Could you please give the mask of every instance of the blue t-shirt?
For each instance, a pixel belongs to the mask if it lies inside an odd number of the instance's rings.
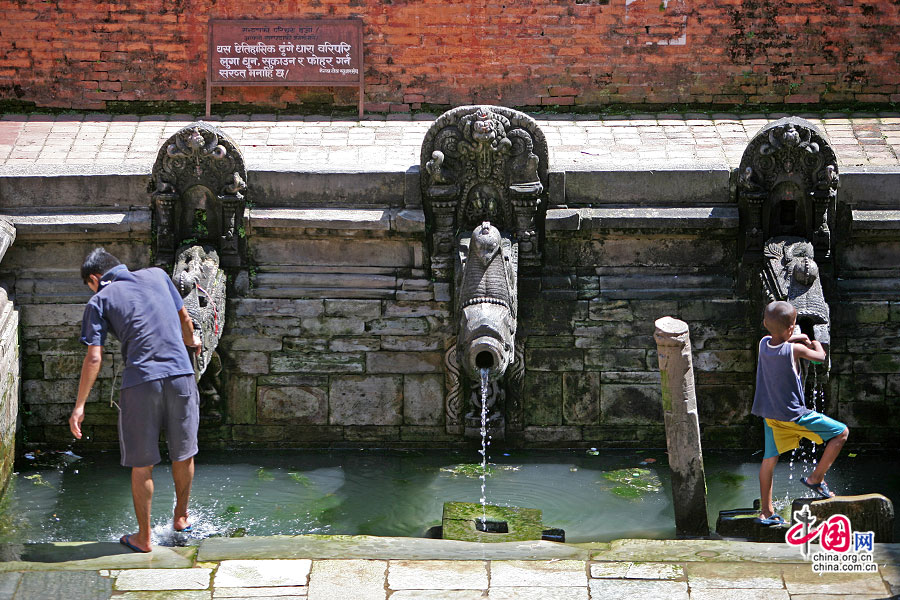
[[[85,345],[104,346],[108,330],[121,342],[121,350],[125,365],[122,375],[122,389],[150,381],[176,375],[194,374],[193,368],[183,340],[180,320],[177,313],[183,307],[183,301],[171,280],[164,271],[158,268],[148,268],[132,272],[124,265],[118,265],[103,275],[100,288],[87,304],[83,316],[81,340]]]
[[[751,411],[753,415],[785,422],[792,421],[812,411],[805,406],[802,385],[798,374],[794,367],[793,344],[786,342],[774,347],[769,345],[772,336],[766,336],[760,341],[754,401]]]

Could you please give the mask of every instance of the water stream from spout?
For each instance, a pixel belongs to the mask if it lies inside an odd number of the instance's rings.
[[[480,429],[481,439],[481,446],[480,453],[482,458],[480,480],[481,478],[481,496],[480,501],[483,509],[482,522],[486,522],[486,486],[487,464],[487,448],[489,444],[487,432],[487,420],[488,412],[487,403],[489,380],[489,369],[485,368],[480,368],[481,398],[481,425]]]
[[[815,442],[812,442],[812,447],[808,454],[806,449],[802,445],[792,451],[790,462],[790,471],[789,480],[793,480],[794,474],[794,464],[795,460],[799,460],[802,464],[801,471],[801,477],[807,477],[814,471],[817,465],[817,446]],[[812,402],[811,410],[818,412],[824,412],[824,401],[825,392],[823,386],[820,386],[817,376],[817,370],[815,365],[809,364],[805,383],[811,386],[812,391],[810,395]],[[790,492],[788,492],[785,498],[785,503],[789,502]]]

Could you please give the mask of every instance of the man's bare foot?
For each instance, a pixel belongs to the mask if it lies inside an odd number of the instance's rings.
[[[139,540],[138,534],[126,534],[120,538],[119,542],[133,551],[136,552],[146,553],[151,552],[152,548],[149,540]]]
[[[189,522],[187,514],[179,516],[175,516],[173,519],[173,527],[176,532],[182,532],[191,531],[192,526]]]

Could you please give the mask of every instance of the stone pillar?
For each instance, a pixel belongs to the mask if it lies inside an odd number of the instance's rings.
[[[676,529],[678,536],[704,536],[709,534],[707,515],[706,486],[700,438],[699,423],[692,365],[691,348],[688,325],[684,322],[668,316],[655,321],[655,331],[662,387],[662,397],[669,463],[671,472]]]
[[[18,415],[20,381],[19,326],[18,312],[9,298],[5,289],[0,288],[0,498],[12,472],[15,453],[15,438]],[[4,256],[7,250],[15,239],[16,230],[6,219],[0,218],[0,261]]]

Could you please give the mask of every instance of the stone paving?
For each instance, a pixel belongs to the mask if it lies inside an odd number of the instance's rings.
[[[16,600],[74,599],[172,600],[213,600],[228,598],[335,600],[633,600],[870,600],[900,597],[900,544],[878,544],[875,554],[879,572],[861,574],[815,574],[796,549],[784,545],[706,540],[619,540],[606,544],[558,544],[550,542],[487,544],[433,540],[355,536],[276,536],[269,538],[209,539],[192,548],[158,548],[148,555],[123,554],[116,543],[91,543],[90,558],[71,559],[86,554],[85,545],[58,544],[55,551],[43,549],[43,562],[17,560],[4,548],[6,562],[0,563],[0,598]]]
[[[736,167],[748,142],[763,125],[786,114],[733,115],[727,114],[656,114],[602,118],[598,115],[536,115],[550,147],[551,169],[594,169],[670,167],[703,164]],[[210,118],[240,145],[250,169],[263,170],[403,171],[419,162],[420,144],[435,114],[371,116],[361,121],[312,116],[238,115]],[[18,169],[105,168],[148,173],[164,140],[195,119],[188,115],[150,116],[94,114],[34,115],[5,114],[0,121],[0,174]],[[900,112],[802,114],[826,131],[842,166],[900,166]]]

